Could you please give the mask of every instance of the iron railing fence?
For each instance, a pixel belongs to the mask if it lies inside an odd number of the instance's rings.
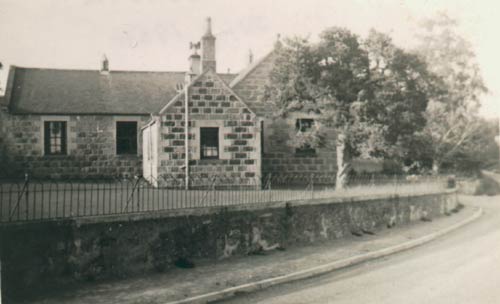
[[[261,176],[242,178],[225,175],[192,175],[189,180],[190,190],[185,190],[185,179],[166,175],[158,179],[137,177],[125,179],[121,178],[104,180],[89,179],[79,180],[37,180],[27,177],[22,181],[0,181],[0,223],[53,220],[74,218],[147,212],[206,207],[218,207],[237,205],[353,196],[390,195],[408,195],[440,191],[447,187],[447,178],[440,176],[389,176],[368,174],[354,176],[349,179],[348,187],[342,190],[335,190],[335,176],[324,174],[281,174],[272,173]]]

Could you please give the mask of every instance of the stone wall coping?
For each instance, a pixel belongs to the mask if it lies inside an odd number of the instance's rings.
[[[120,222],[131,222],[155,219],[159,219],[183,216],[198,216],[209,215],[224,212],[253,211],[284,208],[288,205],[292,207],[311,205],[340,204],[345,203],[359,203],[385,199],[412,198],[416,197],[435,196],[448,195],[456,193],[458,189],[448,189],[450,190],[404,195],[387,194],[341,197],[299,200],[259,203],[240,205],[235,205],[206,207],[192,208],[146,212],[125,214],[96,216],[71,219],[70,221],[77,226],[103,223]]]
[[[292,207],[318,205],[356,203],[368,202],[378,200],[387,199],[391,200],[401,198],[414,198],[419,197],[448,195],[457,193],[457,189],[449,189],[450,190],[405,195],[383,194],[358,196],[340,197],[284,201],[236,205],[191,208],[123,214],[93,216],[77,218],[57,219],[46,220],[42,221],[5,223],[0,224],[0,227],[16,227],[23,228],[41,224],[63,226],[69,226],[74,225],[78,227],[85,225],[104,224],[106,223],[133,222],[178,217],[199,216],[210,215],[222,212],[255,211],[261,211],[269,209],[276,209],[285,208],[287,205]]]

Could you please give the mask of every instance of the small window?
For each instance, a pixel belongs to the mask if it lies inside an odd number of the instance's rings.
[[[219,159],[219,143],[218,128],[200,128],[200,135],[201,157],[203,159]]]
[[[116,122],[116,153],[119,155],[137,155],[137,122]]]
[[[296,155],[299,156],[312,156],[316,155],[316,150],[309,145],[310,144],[306,144],[299,148],[296,148]]]
[[[312,119],[307,119],[301,118],[303,119],[297,119],[296,122],[296,130],[302,132],[306,132],[310,130],[313,126],[314,124],[314,120]]]
[[[311,130],[314,125],[314,120],[312,119],[306,118],[296,119],[296,128],[297,132],[307,132]],[[309,145],[310,144],[306,144],[299,148],[296,148],[296,154],[299,156],[313,156],[316,154],[316,150]]]
[[[66,121],[44,121],[44,149],[45,155],[67,155],[67,150]]]

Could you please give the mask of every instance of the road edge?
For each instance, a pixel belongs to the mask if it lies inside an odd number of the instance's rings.
[[[483,212],[482,208],[478,207],[473,215],[459,222],[440,230],[422,237],[415,239],[396,245],[366,253],[314,267],[284,275],[228,288],[223,290],[213,292],[165,303],[166,304],[191,304],[206,303],[231,297],[238,293],[246,293],[265,289],[269,287],[294,281],[308,278],[324,274],[350,266],[376,259],[416,247],[427,243],[466,225],[482,216]]]

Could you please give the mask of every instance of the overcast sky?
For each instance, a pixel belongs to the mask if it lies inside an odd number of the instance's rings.
[[[484,98],[482,114],[489,117],[500,116],[500,84],[497,75],[500,70],[500,45],[498,32],[500,28],[498,13],[500,4],[492,0],[451,0],[435,1],[372,0],[276,1],[257,0],[247,1],[225,0],[122,0],[118,1],[96,0],[34,0],[30,1],[14,0],[0,0],[0,61],[7,65],[34,67],[97,69],[103,53],[108,54],[111,70],[160,70],[185,71],[187,67],[188,45],[190,41],[198,41],[203,32],[204,20],[209,15],[213,20],[213,30],[217,38],[217,56],[218,72],[236,72],[245,66],[250,48],[257,58],[270,50],[278,33],[282,35],[309,35],[313,38],[328,26],[343,26],[364,37],[371,27],[390,34],[400,47],[410,48],[414,43],[414,35],[418,21],[439,11],[447,11],[450,16],[459,19],[461,32],[474,46],[483,75],[491,94]],[[6,83],[2,76],[0,86]]]

